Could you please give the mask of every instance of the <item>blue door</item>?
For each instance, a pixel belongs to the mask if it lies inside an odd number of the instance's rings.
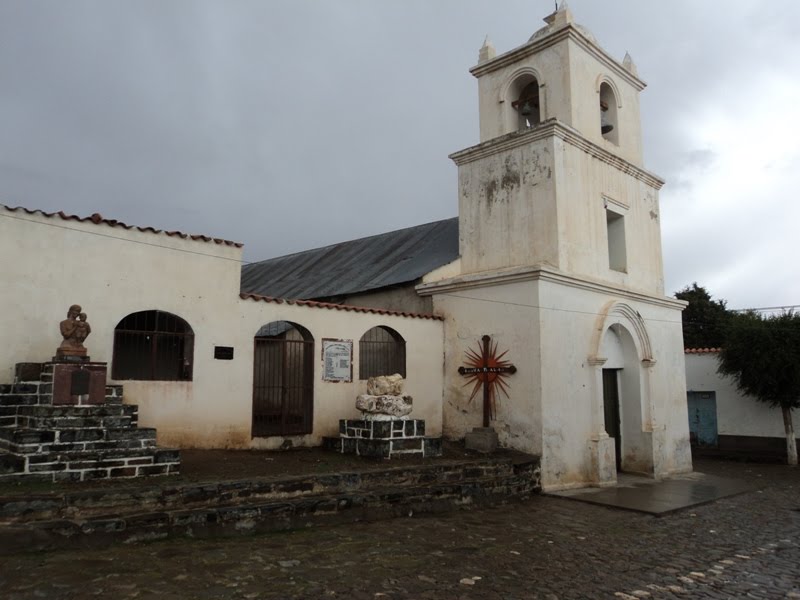
[[[717,428],[716,398],[714,392],[687,392],[690,437],[692,445],[707,446],[716,446],[718,433]]]

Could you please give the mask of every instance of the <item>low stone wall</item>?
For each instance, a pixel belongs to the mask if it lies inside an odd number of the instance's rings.
[[[260,480],[189,484],[185,485],[98,489],[26,496],[0,497],[0,553],[73,547],[77,544],[97,544],[161,538],[171,535],[210,536],[281,530],[314,525],[438,512],[474,505],[493,504],[522,499],[540,491],[538,458],[515,454],[513,458],[488,458],[360,472]]]

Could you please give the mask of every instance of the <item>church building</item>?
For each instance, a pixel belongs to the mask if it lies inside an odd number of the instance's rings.
[[[620,470],[658,478],[691,470],[681,318],[684,303],[664,295],[658,190],[665,182],[643,168],[639,94],[645,87],[629,54],[620,62],[611,57],[563,3],[525,44],[499,55],[487,38],[471,71],[478,83],[480,142],[450,155],[458,168],[459,215],[455,218],[240,266],[241,248],[228,242],[126,228],[123,234],[132,239],[162,235],[163,243],[117,245],[101,236],[86,243],[86,231],[116,224],[100,217],[69,222],[83,232],[82,243],[106,245],[90,269],[81,271],[59,260],[65,253],[41,225],[60,216],[1,208],[2,216],[25,216],[25,220],[0,219],[0,248],[7,257],[19,242],[25,249],[12,280],[22,283],[0,292],[0,324],[12,334],[0,352],[0,369],[10,374],[14,360],[34,360],[51,346],[31,343],[32,331],[45,318],[26,299],[43,291],[58,300],[58,314],[74,301],[96,306],[92,338],[98,359],[111,362],[110,376],[130,390],[130,401],[140,404],[140,421],[158,427],[169,443],[191,447],[270,447],[319,444],[322,436],[335,435],[339,418],[353,418],[353,402],[369,371],[400,370],[432,434],[460,440],[486,422],[498,433],[500,445],[541,456],[543,489],[613,485]],[[181,361],[191,345],[192,359],[168,380],[140,381],[147,365],[122,363],[136,354],[120,335],[137,335],[155,310],[175,337],[191,331],[191,342],[181,337]],[[298,403],[310,403],[292,423],[278,422],[287,411],[266,409],[259,421],[255,404],[269,405],[256,388],[284,384],[258,371],[275,367],[276,350],[263,345],[277,338],[295,344],[287,363],[301,364],[293,391]],[[353,349],[351,378],[328,380],[318,346],[323,340],[350,341]],[[217,360],[215,347],[230,348],[230,360]],[[182,252],[204,241],[208,250]],[[484,400],[481,383],[491,391]]]

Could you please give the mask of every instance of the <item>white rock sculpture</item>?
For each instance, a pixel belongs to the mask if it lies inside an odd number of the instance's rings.
[[[367,394],[375,396],[401,396],[403,388],[404,380],[402,376],[397,374],[374,377],[370,377],[367,382]]]
[[[402,418],[408,415],[412,410],[412,406],[413,400],[411,396],[405,395],[380,395],[364,394],[357,397],[356,404],[356,408],[362,412],[365,419],[373,419],[377,420]]]

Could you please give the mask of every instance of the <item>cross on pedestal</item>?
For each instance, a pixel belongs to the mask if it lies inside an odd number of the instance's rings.
[[[508,361],[503,359],[508,350],[497,356],[497,344],[492,345],[490,336],[484,335],[478,352],[467,349],[467,366],[459,367],[458,372],[470,378],[465,385],[475,383],[470,400],[474,398],[480,388],[483,387],[483,427],[489,427],[490,421],[494,414],[494,401],[496,397],[495,388],[499,388],[508,398],[508,388],[504,378],[507,374],[512,374],[517,371],[516,367]]]

